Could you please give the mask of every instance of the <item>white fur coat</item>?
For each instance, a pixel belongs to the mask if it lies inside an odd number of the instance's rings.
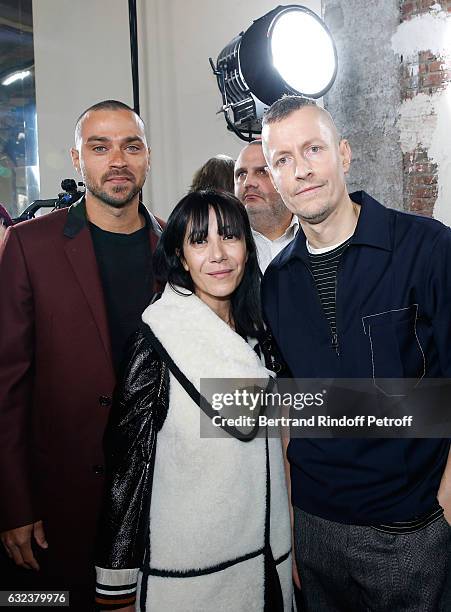
[[[146,590],[145,609],[152,612],[262,612],[264,605],[264,558],[260,554],[216,571],[210,569],[259,551],[264,545],[266,487],[266,462],[265,439],[257,438],[250,442],[241,442],[228,436],[220,439],[200,438],[200,418],[207,418],[171,374],[170,379],[170,400],[167,418],[158,436],[150,518],[150,575],[139,575],[136,609],[140,609],[140,588]],[[181,296],[167,286],[160,300],[148,307],[142,317],[166,349],[173,361],[199,391],[201,378],[268,378],[268,373],[251,347],[195,295]],[[291,542],[288,505],[280,439],[269,439],[271,483],[271,548],[276,561],[289,553]],[[277,565],[287,612],[291,610],[291,554]],[[174,576],[166,576],[168,569]]]

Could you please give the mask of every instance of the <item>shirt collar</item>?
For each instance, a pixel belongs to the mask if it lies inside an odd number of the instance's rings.
[[[293,214],[292,217],[290,224],[287,229],[286,231],[287,231],[291,228],[293,228],[293,232],[295,236],[296,235],[298,231],[300,226],[298,217],[297,216]]]
[[[390,225],[390,218],[388,209],[374,199],[363,191],[358,191],[350,194],[351,200],[360,205],[361,209],[355,232],[351,240],[351,244],[362,244],[390,251],[392,250]],[[299,223],[299,228],[296,237],[282,253],[276,262],[278,269],[295,257],[308,262],[308,252],[306,246],[306,237]]]
[[[273,240],[271,240],[261,233],[256,230],[251,228],[252,233],[254,237],[260,237],[264,238],[267,242],[274,242],[283,238],[287,236],[292,229],[292,236],[295,237],[298,231],[300,226],[299,221],[296,215],[292,215],[292,218],[289,225],[281,236]]]
[[[350,194],[351,200],[360,205],[361,209],[357,226],[352,239],[352,244],[364,244],[389,251],[392,251],[391,227],[389,210],[373,198],[363,191],[358,191]]]
[[[64,229],[64,234],[66,237],[73,238],[87,225],[86,206],[85,198],[84,196],[69,207],[66,221]],[[147,227],[159,236],[162,230],[159,224],[153,215],[151,215],[145,206],[140,201],[139,206],[139,213],[143,215]]]

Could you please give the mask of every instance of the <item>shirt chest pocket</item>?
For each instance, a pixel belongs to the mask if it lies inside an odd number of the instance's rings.
[[[368,315],[361,318],[370,353],[374,380],[386,378],[406,378],[419,380],[425,376],[426,370],[425,356],[417,334],[418,304],[413,304],[405,308],[395,309]]]

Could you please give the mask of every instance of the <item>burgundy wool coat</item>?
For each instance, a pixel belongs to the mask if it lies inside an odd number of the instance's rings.
[[[39,554],[43,575],[60,576],[74,584],[86,585],[90,580],[92,569],[92,550],[103,485],[103,463],[102,440],[115,380],[106,311],[98,268],[82,199],[73,206],[9,228],[0,255],[0,532],[43,519],[49,548]],[[161,229],[157,220],[140,204],[140,212],[146,217],[151,248],[154,253]]]

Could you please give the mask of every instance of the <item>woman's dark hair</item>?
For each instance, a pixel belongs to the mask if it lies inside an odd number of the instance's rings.
[[[211,158],[202,166],[197,170],[193,177],[190,191],[197,191],[207,189],[223,190],[233,194],[234,192],[234,159],[225,155],[218,155]]]
[[[260,281],[261,275],[258,264],[256,248],[245,208],[238,199],[228,193],[212,190],[192,191],[181,199],[172,212],[163,231],[153,258],[155,274],[160,281],[169,283],[174,290],[178,287],[194,292],[194,285],[190,274],[184,269],[181,260],[186,232],[189,228],[189,240],[193,243],[206,237],[208,233],[209,215],[210,207],[214,211],[217,219],[219,235],[232,234],[239,238],[244,237],[248,256],[242,281],[231,297],[232,314],[237,332],[244,336],[257,337],[264,328],[261,311],[260,292]]]

